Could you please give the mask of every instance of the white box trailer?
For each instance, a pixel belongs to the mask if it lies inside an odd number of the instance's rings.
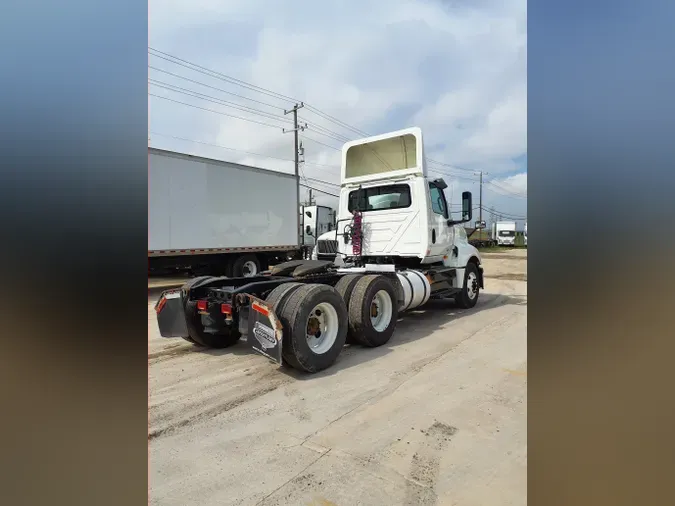
[[[233,163],[210,159],[149,147],[148,257],[150,270],[187,270],[200,274],[213,274],[231,276],[253,276],[267,268],[270,262],[283,261],[300,254],[296,186],[296,179],[294,175]]]

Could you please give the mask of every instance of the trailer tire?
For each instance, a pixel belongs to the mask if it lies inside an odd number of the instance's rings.
[[[279,316],[284,326],[284,333],[285,337],[283,349],[295,359],[288,363],[305,372],[314,373],[323,370],[329,367],[335,362],[345,343],[348,328],[347,321],[347,309],[344,301],[336,289],[328,285],[316,284],[307,284],[294,291],[286,303]]]
[[[352,293],[356,284],[363,276],[360,274],[349,274],[341,277],[335,286],[335,288],[342,297],[347,308],[349,308],[350,301]],[[350,327],[348,330],[346,341],[347,344],[356,344],[359,342],[353,336]]]
[[[350,333],[358,343],[368,347],[377,347],[386,344],[390,339],[395,329],[399,311],[397,290],[392,281],[384,275],[365,275],[357,282],[351,295],[349,307],[349,323]]]
[[[253,254],[246,254],[238,257],[232,264],[232,277],[250,277],[259,275],[261,272],[261,263],[257,256]]]
[[[289,282],[278,286],[270,292],[265,301],[269,304],[276,315],[281,318],[284,308],[290,297],[297,289],[305,285],[301,283]],[[284,327],[284,335],[282,345],[282,355],[284,362],[292,368],[301,369],[300,365],[292,354],[288,350],[290,328]]]
[[[463,309],[468,309],[473,308],[476,304],[478,299],[480,288],[478,269],[475,263],[469,262],[465,270],[464,280],[462,289],[455,297],[455,299],[457,306]]]

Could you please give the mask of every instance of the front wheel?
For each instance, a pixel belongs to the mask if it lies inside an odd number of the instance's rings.
[[[473,308],[476,304],[478,299],[480,287],[479,284],[478,269],[477,265],[473,263],[469,263],[465,270],[464,282],[462,290],[455,296],[455,300],[459,308],[466,309]]]

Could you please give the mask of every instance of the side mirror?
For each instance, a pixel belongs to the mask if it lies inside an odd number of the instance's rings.
[[[462,221],[466,222],[471,221],[472,217],[472,196],[471,192],[466,191],[462,193]]]
[[[453,220],[449,219],[447,222],[448,226],[451,226],[471,221],[472,217],[472,196],[471,192],[466,191],[462,193],[462,216],[461,220]]]

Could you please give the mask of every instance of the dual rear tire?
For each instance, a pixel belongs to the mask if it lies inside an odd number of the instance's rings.
[[[347,275],[340,279],[334,288],[327,285],[316,284],[286,283],[274,289],[266,299],[283,325],[282,357],[285,363],[293,368],[312,373],[318,372],[329,367],[336,361],[344,346],[348,342],[370,347],[380,346],[388,342],[394,331],[398,313],[397,289],[389,278],[379,275]]]
[[[347,322],[347,308],[340,294],[332,286],[317,284],[288,283],[275,288],[267,297],[266,302],[271,305],[283,326],[284,336],[282,346],[283,361],[293,368],[312,373],[326,369],[335,362],[345,343],[348,329]]]
[[[360,344],[367,347],[377,347],[386,344],[390,339],[395,329],[399,311],[397,290],[392,280],[385,276],[379,275],[358,276],[356,280],[344,281],[351,286],[351,290],[345,292],[346,300],[349,310],[348,322],[349,326],[349,343]]]

